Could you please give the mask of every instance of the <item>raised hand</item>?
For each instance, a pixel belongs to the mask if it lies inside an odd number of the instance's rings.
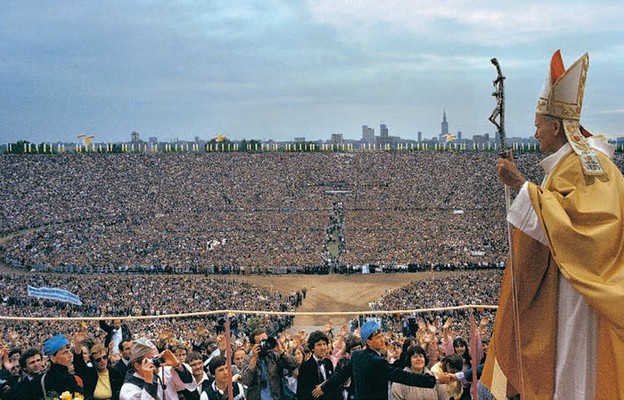
[[[87,338],[87,333],[85,330],[81,330],[75,334],[73,338],[74,346],[77,349],[82,350],[82,345],[85,341]]]

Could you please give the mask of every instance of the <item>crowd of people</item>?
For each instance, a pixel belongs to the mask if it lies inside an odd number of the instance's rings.
[[[2,274],[0,278],[0,286],[4,288],[0,304],[0,315],[15,317],[55,317],[152,316],[204,312],[208,310],[254,310],[283,312],[295,310],[302,302],[305,289],[293,289],[292,293],[283,294],[235,280],[200,276],[119,276],[112,280],[110,276],[45,274],[11,275]],[[194,318],[153,319],[146,323],[142,321],[129,321],[130,326],[135,323],[143,329],[133,328],[147,338],[155,338],[164,328],[178,333],[179,337],[188,337],[195,330],[194,326],[200,319],[210,330],[223,331],[224,315],[209,315]],[[53,332],[70,322],[21,321],[12,320],[3,322],[2,335],[5,339],[15,336],[19,337],[23,345],[38,346]],[[28,296],[27,286],[62,288],[79,296],[82,305]],[[264,323],[275,331],[284,330],[292,324],[292,316],[266,316]],[[238,315],[236,319],[236,331],[242,330],[253,315]],[[92,320],[84,323],[94,325]]]
[[[2,246],[5,263],[41,271],[57,270],[121,272],[134,271],[211,272],[224,269],[256,270],[282,268],[313,268],[327,265],[327,231],[332,228],[334,205],[339,200],[343,216],[340,228],[340,256],[331,266],[406,265],[413,263],[497,263],[503,261],[507,250],[502,189],[492,172],[495,158],[490,152],[363,152],[359,153],[167,154],[115,154],[103,155],[63,154],[51,156],[0,155],[0,175],[4,183],[0,196],[0,233],[15,235]],[[519,165],[526,167],[525,174],[535,181],[540,180],[540,171],[533,167],[538,153],[522,153]],[[621,155],[615,161],[624,165]]]
[[[55,332],[64,331],[66,326],[98,326],[94,320],[80,320],[84,318],[155,316],[202,313],[208,310],[225,310],[293,312],[302,304],[307,292],[306,288],[293,289],[290,294],[282,294],[232,279],[198,276],[175,275],[153,276],[145,275],[119,276],[112,280],[110,276],[45,274],[4,275],[0,275],[0,284],[4,289],[0,304],[0,316],[41,318],[41,321],[28,321],[8,320],[3,323],[1,335],[6,343],[18,341],[21,346],[41,346],[44,340]],[[499,269],[463,273],[459,275],[441,274],[413,282],[392,292],[388,292],[371,305],[371,310],[407,310],[449,307],[468,304],[496,305],[502,273]],[[176,332],[177,341],[188,342],[194,336],[196,323],[200,322],[211,332],[224,332],[224,315],[217,314],[126,321],[132,331],[143,337],[154,339],[163,331]],[[386,330],[405,336],[415,335],[418,320],[436,321],[441,327],[441,321],[451,318],[455,320],[453,327],[457,334],[465,335],[468,331],[468,319],[465,311],[447,311],[439,313],[396,315],[383,316],[382,323]],[[79,296],[81,305],[28,296],[27,286],[63,288]],[[232,331],[242,339],[258,322],[258,315],[241,313],[232,316]],[[260,318],[272,333],[288,331],[294,319],[288,315],[267,315]],[[377,317],[373,315],[364,315],[348,324],[348,332],[353,332],[368,318]],[[493,321],[495,312],[483,309],[476,318],[485,317]],[[49,317],[74,317],[72,321],[45,321]]]
[[[435,276],[412,282],[396,290],[388,291],[377,301],[371,305],[374,310],[408,310],[453,307],[465,305],[497,306],[499,297],[503,271],[494,269],[476,271],[450,276]],[[406,336],[414,335],[418,319],[439,322],[448,318],[452,318],[456,321],[452,327],[458,335],[467,337],[469,332],[468,313],[464,310],[449,310],[441,312],[434,312],[418,315],[404,315],[384,316],[383,322],[390,330],[401,332]],[[477,319],[486,318],[491,322],[487,325],[491,330],[494,319],[495,311],[491,309],[481,309],[476,316]]]
[[[371,305],[373,310],[400,310],[478,304],[496,304],[507,247],[502,188],[491,173],[492,153],[373,152],[369,153],[324,153],[105,155],[0,156],[0,175],[5,183],[0,193],[0,231],[5,237],[1,249],[5,263],[37,271],[119,273],[113,280],[109,276],[65,274],[0,275],[0,283],[5,290],[0,303],[0,314],[21,317],[76,317],[153,316],[226,309],[275,311],[294,311],[301,303],[305,289],[283,295],[240,282],[199,275],[172,275],[177,273],[210,274],[280,273],[381,272],[477,269],[481,271],[454,276],[439,275],[413,283],[384,296]],[[351,342],[355,343],[366,320],[379,321],[384,328],[385,361],[397,363],[401,352],[428,360],[416,370],[429,372],[459,349],[468,349],[469,320],[465,311],[447,311],[438,313],[361,317],[336,335],[328,328],[327,357],[335,368]],[[217,364],[211,371],[209,360],[223,347],[224,315],[197,315],[124,321],[134,343],[143,343],[142,362],[155,348],[165,352],[171,375],[187,379],[181,349],[197,351],[207,373],[216,379]],[[86,364],[106,366],[104,352],[111,362],[122,362],[114,347],[97,346],[112,341],[95,320],[51,322],[6,320],[2,328],[4,377],[17,377],[26,367],[17,368],[13,354],[43,347],[58,332],[64,332],[69,340],[55,351],[71,348]],[[277,336],[276,370],[286,369],[283,384],[296,393],[297,369],[312,352],[306,333],[288,334],[292,316],[239,314],[231,316],[233,350],[248,354],[237,363],[246,392],[258,373],[243,373],[258,359],[257,327],[265,326],[265,340]],[[82,306],[27,296],[27,287],[61,287],[80,296]],[[537,183],[541,178],[536,153],[519,154],[523,174]],[[480,324],[479,346],[486,346],[495,312],[485,308],[475,313]],[[328,258],[331,241],[339,241],[338,251]],[[89,338],[86,343],[71,336],[80,331]],[[42,354],[54,366],[56,353]],[[624,161],[620,153],[615,160],[621,171]],[[422,352],[404,344],[421,345]],[[135,363],[139,376],[145,366]],[[472,362],[463,356],[463,367]]]
[[[39,347],[14,334],[2,347],[2,367],[0,374],[4,383],[0,395],[4,399],[40,399],[54,397],[68,391],[73,399],[77,393],[88,399],[166,398],[171,399],[227,399],[228,386],[233,385],[234,398],[239,399],[347,399],[362,398],[362,391],[374,390],[373,399],[380,393],[390,394],[388,380],[392,380],[392,399],[401,399],[399,392],[406,390],[424,391],[427,397],[440,400],[469,398],[470,382],[458,373],[481,364],[487,351],[487,340],[481,343],[481,337],[488,335],[487,321],[482,320],[474,336],[477,353],[470,356],[469,340],[456,335],[452,328],[452,319],[448,318],[439,324],[419,319],[417,330],[410,336],[384,329],[371,319],[352,331],[344,324],[337,332],[330,323],[321,331],[289,333],[270,331],[261,320],[245,333],[227,335],[224,331],[208,329],[201,321],[194,321],[193,329],[187,332],[163,329],[150,339],[145,336],[147,323],[143,321],[130,324],[120,320],[100,320],[98,324],[58,327],[57,333],[47,336]],[[370,369],[371,381],[362,379],[361,368]],[[231,375],[229,375],[226,357],[230,357]],[[407,389],[397,385],[415,386],[420,389]],[[365,365],[357,360],[365,356]]]

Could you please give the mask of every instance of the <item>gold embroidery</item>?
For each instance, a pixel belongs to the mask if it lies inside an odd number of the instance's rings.
[[[577,155],[580,161],[586,180],[587,185],[590,185],[594,183],[594,177],[595,177],[604,182],[608,181],[608,178],[602,167],[599,159],[596,153],[589,145],[586,138],[580,133],[579,124],[578,122],[565,119],[563,121],[565,134],[573,150]]]

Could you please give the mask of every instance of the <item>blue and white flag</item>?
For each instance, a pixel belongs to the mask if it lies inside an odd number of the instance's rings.
[[[66,290],[55,288],[50,288],[44,287],[38,288],[27,285],[28,296],[56,300],[73,304],[78,305],[83,305],[78,295],[76,295]]]

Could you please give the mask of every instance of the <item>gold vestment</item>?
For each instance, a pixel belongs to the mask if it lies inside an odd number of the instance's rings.
[[[528,187],[530,199],[549,245],[545,246],[516,228],[512,232],[513,266],[518,293],[519,321],[524,388],[524,399],[552,399],[555,381],[557,322],[557,271],[578,291],[597,314],[599,331],[597,360],[596,399],[624,399],[624,179],[618,168],[604,154],[598,153],[608,181],[595,180],[592,184],[587,184],[577,154],[571,153],[562,159],[548,176],[543,188],[531,183]],[[504,275],[494,332],[482,378],[483,382],[498,399],[521,390],[511,287],[511,269],[507,268]]]

